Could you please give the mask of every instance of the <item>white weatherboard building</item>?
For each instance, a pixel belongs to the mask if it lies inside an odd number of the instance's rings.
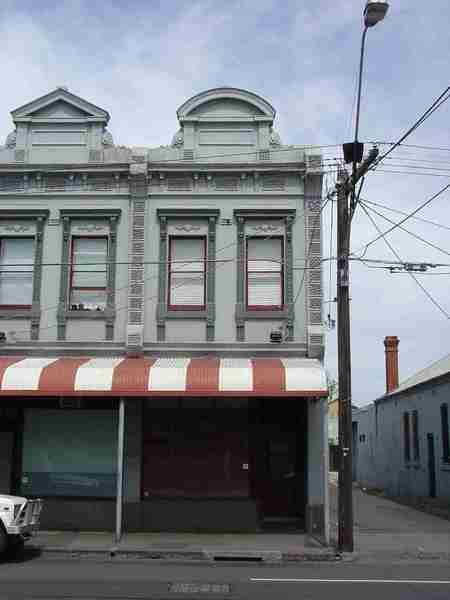
[[[177,111],[178,129],[170,146],[156,148],[116,146],[108,129],[109,113],[61,87],[11,112],[14,128],[0,152],[0,331],[4,332],[0,360],[1,491],[46,498],[42,527],[113,529],[117,484],[117,439],[124,432],[124,524],[126,531],[173,530],[259,530],[272,525],[306,529],[327,539],[327,388],[323,365],[321,254],[322,158],[282,144],[274,126],[275,108],[252,92],[231,88],[210,89],[187,100]],[[118,406],[125,408],[124,431],[118,425]]]

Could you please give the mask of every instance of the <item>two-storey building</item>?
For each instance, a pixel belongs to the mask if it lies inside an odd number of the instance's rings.
[[[190,98],[177,111],[179,126],[169,146],[129,148],[116,145],[108,129],[109,113],[61,87],[11,112],[15,128],[0,151],[0,370],[1,490],[45,498],[44,528],[114,528],[119,446],[124,439],[124,524],[127,531],[170,530],[257,530],[274,525],[297,526],[327,538],[327,388],[323,365],[321,245],[322,172],[320,154],[282,144],[274,127],[275,109],[259,95],[233,88],[212,89]]]

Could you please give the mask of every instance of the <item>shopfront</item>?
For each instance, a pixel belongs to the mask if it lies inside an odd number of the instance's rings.
[[[28,358],[23,361],[28,365],[19,376],[20,361],[14,373],[0,372],[2,401],[14,402],[22,414],[13,438],[19,441],[19,459],[10,464],[10,480],[16,482],[13,492],[46,499],[46,510],[42,516],[42,527],[52,529],[115,529],[118,492],[117,477],[119,469],[118,440],[121,434],[118,416],[119,401],[125,408],[123,468],[123,526],[125,531],[257,531],[272,528],[306,528],[307,506],[314,486],[310,447],[321,431],[309,417],[312,404],[327,392],[322,386],[322,371],[311,361],[284,365],[280,362],[275,372],[273,359],[222,364],[216,358],[198,365],[184,364],[184,383],[180,377],[180,362],[172,362],[170,368],[150,359],[86,359],[92,370],[63,358],[42,368]],[[301,380],[304,389],[295,392],[287,387]],[[59,395],[51,373],[59,376]],[[42,369],[40,374],[30,373],[32,368]]]

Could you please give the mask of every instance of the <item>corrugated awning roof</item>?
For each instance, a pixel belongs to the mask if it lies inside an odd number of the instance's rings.
[[[30,358],[12,356],[0,358],[0,396],[26,396],[30,395],[51,396],[97,395],[104,396],[162,396],[166,395],[205,396],[233,395],[238,396],[305,396],[324,397],[328,395],[325,370],[319,360],[296,358],[158,358],[132,358],[52,357]]]

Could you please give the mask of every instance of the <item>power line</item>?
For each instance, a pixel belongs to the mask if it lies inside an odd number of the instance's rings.
[[[417,234],[414,233],[400,225],[398,227],[403,231],[407,233],[416,239],[437,250],[450,257],[450,252],[436,245]],[[397,225],[397,223],[384,215],[380,213],[371,207],[366,205],[366,209],[367,208],[376,214],[380,217],[392,224]],[[362,205],[366,203],[361,201]]]
[[[323,203],[319,212],[314,219],[314,223],[313,228],[315,228],[320,220],[323,211],[326,206],[331,200],[331,194],[328,194],[327,200]],[[295,305],[300,295],[303,288],[306,276],[306,270],[304,270],[300,285],[294,298],[293,304]],[[308,261],[310,256],[312,245],[313,240],[313,236],[311,233],[306,259]]]
[[[405,144],[397,142],[390,142],[374,141],[372,142],[368,142],[377,145],[395,145],[400,147],[420,149],[426,150],[437,151],[443,151],[450,152],[450,147],[445,147],[429,146],[413,144]]]
[[[383,233],[382,233],[374,239],[364,245],[362,256],[366,253],[368,248],[377,241],[382,238],[385,239],[386,234],[387,235],[400,226],[409,219],[411,218],[421,210],[428,205],[437,198],[448,189],[450,188],[450,184],[448,184],[440,190],[430,198],[428,199],[418,207],[411,213],[406,216],[399,222],[394,225]]]
[[[420,165],[408,164],[397,164],[391,163],[390,165],[386,165],[388,166],[395,169],[395,168],[415,170],[430,171],[450,172],[450,169],[442,167],[434,167],[421,164]],[[447,165],[450,163],[446,163]]]
[[[422,290],[429,299],[440,312],[444,315],[447,320],[450,320],[450,315],[446,311],[434,298],[423,285],[415,276],[412,272],[408,271],[409,275]],[[377,224],[363,204],[360,204],[363,210],[375,228],[379,233],[388,247],[394,255],[399,261],[403,262],[397,251],[393,248],[392,244],[388,241],[382,233]]]
[[[44,307],[40,310],[40,314],[54,310],[59,309],[59,304]],[[216,250],[217,253],[233,247],[237,245],[237,241],[234,241]],[[235,261],[235,259],[229,259],[231,260],[219,261],[213,261],[219,263],[217,269]],[[153,301],[158,299],[158,294],[154,294],[156,295],[144,297],[142,301],[146,302]],[[124,306],[115,306],[115,313],[129,309],[128,302]],[[58,326],[56,322],[55,324],[44,327],[40,327],[39,331],[45,331],[56,328]],[[159,273],[143,279],[145,283],[159,278]],[[125,285],[115,289],[115,293],[122,291],[130,287],[130,282]],[[29,329],[22,329],[20,330],[14,330],[15,333],[28,333]],[[319,216],[330,199],[328,198],[325,203],[322,204]],[[306,271],[311,269],[309,267],[302,267],[304,280]],[[302,215],[298,214],[293,221],[292,225],[294,225],[300,217]],[[149,264],[159,265],[161,261],[149,261]],[[307,262],[308,257],[304,258],[299,258],[294,260],[301,260]],[[266,237],[262,236],[261,239],[270,239],[270,235]],[[185,283],[180,283],[178,287],[182,287]],[[56,262],[54,266],[59,266]],[[123,263],[126,264],[135,264],[133,263]],[[317,199],[317,195],[313,197]],[[297,267],[295,270],[299,270]]]
[[[414,162],[422,164],[426,163],[435,164],[442,164],[448,166],[450,165],[450,160],[443,160],[436,158],[427,158],[411,155],[396,155],[391,157],[387,157],[387,160],[393,161],[404,162]],[[427,166],[423,168],[428,168]]]
[[[331,203],[330,212],[330,236],[329,259],[329,297],[333,299],[332,288],[332,274],[333,262],[332,258],[333,246],[333,227],[334,223],[333,222],[334,216],[333,203]],[[332,304],[330,304],[328,316],[329,327],[331,323],[331,310]]]
[[[450,90],[450,86],[448,86],[438,97],[432,104],[414,124],[406,132],[398,141],[393,144],[389,150],[388,150],[378,158],[370,170],[373,170],[406,139],[421,125],[443,104],[450,98],[448,94]]]
[[[159,160],[157,159],[148,161],[150,165],[157,165],[161,164],[186,162],[189,167],[195,167],[195,162],[202,159],[210,160],[210,159],[246,156],[255,156],[259,153],[260,149],[256,148],[252,151],[232,153],[227,153],[196,156],[194,161],[186,161],[180,158],[164,159]],[[299,146],[295,145],[277,149],[271,148],[268,149],[270,153],[277,153],[290,152],[300,150],[331,148],[341,147],[341,144],[330,144],[326,145],[303,145]]]
[[[406,216],[409,214],[404,211],[400,211],[402,210],[392,208],[386,205],[372,201],[370,201],[365,198],[364,199],[365,204],[373,205],[387,210],[396,213]],[[412,217],[412,219],[422,222],[450,231],[450,227],[430,220],[419,217]]]
[[[373,173],[388,173],[392,174],[411,175],[418,176],[437,177],[441,177],[450,178],[450,174],[441,173],[443,174],[437,173],[420,172],[408,171],[396,170],[380,169],[375,170],[377,171],[373,171]]]

